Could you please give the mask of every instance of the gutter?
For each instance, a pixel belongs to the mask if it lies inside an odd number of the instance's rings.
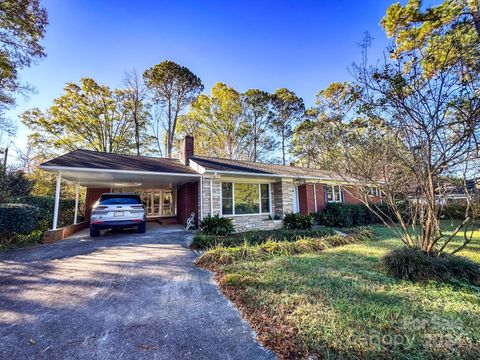
[[[122,170],[108,169],[86,168],[73,167],[59,166],[51,166],[39,165],[39,169],[40,168],[45,171],[54,172],[70,171],[85,172],[115,173],[124,174],[152,175],[176,176],[180,176],[200,178],[201,174],[178,173],[164,172],[137,171],[133,170]]]

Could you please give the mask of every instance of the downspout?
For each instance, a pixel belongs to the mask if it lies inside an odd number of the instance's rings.
[[[200,217],[200,221],[203,220],[203,175],[200,179]]]
[[[210,181],[210,212],[211,216],[215,215],[213,213],[213,178],[211,178]]]
[[[314,182],[313,186],[314,196],[314,208],[315,212],[319,211],[317,209],[317,198],[316,189],[316,185]]]

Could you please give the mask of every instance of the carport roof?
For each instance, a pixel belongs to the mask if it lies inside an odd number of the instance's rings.
[[[135,171],[161,173],[193,174],[198,175],[197,172],[177,159],[140,156],[117,154],[78,149],[40,164],[42,168],[48,168],[59,167],[85,169],[111,170],[130,171]]]

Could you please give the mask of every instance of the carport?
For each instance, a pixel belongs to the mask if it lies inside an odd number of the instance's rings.
[[[125,192],[138,192],[141,196],[147,211],[147,220],[160,220],[170,223],[174,222],[183,223],[192,211],[198,214],[198,184],[200,175],[177,159],[171,159],[103,153],[85,150],[76,150],[46,162],[40,165],[41,169],[56,175],[56,184],[52,228],[52,232],[58,232],[58,219],[62,180],[66,180],[76,188],[75,194],[75,208],[73,226],[78,225],[79,202],[80,187],[86,188],[85,213],[87,219],[93,204],[98,198],[101,193],[114,191]],[[53,236],[57,239],[65,237],[65,234]],[[67,231],[66,237],[73,231]]]

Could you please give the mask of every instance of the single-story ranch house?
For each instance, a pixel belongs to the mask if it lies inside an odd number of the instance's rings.
[[[115,191],[139,192],[143,199],[149,220],[158,220],[163,223],[184,222],[193,211],[196,223],[209,214],[231,217],[235,226],[238,231],[250,229],[269,229],[283,226],[280,219],[287,213],[298,212],[305,214],[322,210],[327,202],[343,202],[351,204],[360,202],[355,195],[355,189],[348,187],[342,179],[329,172],[316,169],[200,156],[194,155],[194,137],[185,136],[179,159],[150,157],[114,154],[85,150],[76,150],[43,163],[39,168],[57,175],[57,184],[52,236],[57,240],[77,229],[62,233],[57,228],[58,206],[61,179],[67,180],[77,185],[77,205],[79,186],[86,187],[86,201],[85,218],[88,219],[93,205],[102,193]],[[372,191],[372,201],[381,201],[378,192]]]

